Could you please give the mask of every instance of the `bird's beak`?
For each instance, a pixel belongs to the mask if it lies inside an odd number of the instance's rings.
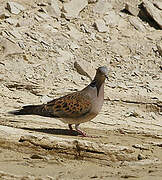
[[[108,75],[105,75],[105,77],[108,81],[109,80]]]

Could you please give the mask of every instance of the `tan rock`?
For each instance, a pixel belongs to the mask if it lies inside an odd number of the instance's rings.
[[[4,21],[12,25],[16,26],[18,24],[18,20],[10,17],[11,18],[8,18]]]
[[[157,48],[160,55],[162,56],[162,40],[157,43]]]
[[[93,10],[94,13],[103,14],[105,14],[111,10],[112,10],[113,7],[112,7],[111,3],[110,3],[105,0],[99,0],[94,7]]]
[[[17,39],[21,39],[22,38],[23,40],[22,36],[19,31],[15,28],[15,29],[9,31],[9,32],[13,37]]]
[[[125,5],[125,9],[130,13],[135,16],[137,16],[139,12],[139,9],[135,6],[130,5],[132,4],[126,3]]]
[[[64,14],[67,19],[70,19],[77,18],[80,12],[81,11],[88,5],[88,1],[86,0],[76,0],[78,1],[74,0],[69,1],[71,2],[64,3],[63,9],[65,13]]]
[[[22,18],[24,19],[19,19],[18,23],[17,24],[18,27],[27,26],[28,26],[28,27],[33,25],[33,23],[34,23],[32,19],[26,19]]]
[[[25,10],[24,6],[23,6],[20,4],[16,2],[7,2],[7,9],[11,12],[9,13],[15,14],[19,14],[20,12]]]
[[[0,19],[5,19],[5,9],[2,7],[0,7]]]
[[[99,33],[100,32],[107,32],[108,31],[108,27],[106,25],[104,20],[102,19],[98,19],[95,21],[95,25]]]
[[[12,55],[15,54],[19,54],[23,53],[22,49],[16,44],[6,39],[1,39],[0,43],[1,45],[4,49],[4,56]]]
[[[68,25],[68,27],[70,31],[67,32],[67,34],[69,34],[71,38],[73,38],[75,40],[81,40],[82,36],[82,33],[76,29],[73,25]]]
[[[161,11],[153,5],[150,1],[146,0],[143,0],[143,5],[146,10],[148,13],[155,21],[159,26],[162,30],[162,11]]]
[[[153,3],[158,9],[162,10],[162,1],[154,1]]]
[[[58,2],[57,0],[51,0],[50,4],[52,5],[47,6],[46,11],[47,9],[48,14],[53,17],[60,17],[61,15],[61,11],[59,7]]]
[[[99,0],[88,0],[89,5],[91,3],[95,3]]]
[[[144,32],[146,30],[144,26],[140,20],[139,21],[138,17],[129,17],[129,21],[135,28],[136,29],[142,32]]]
[[[115,11],[109,11],[104,17],[104,19],[106,23],[106,25],[114,26],[118,26],[121,19],[121,18],[117,13],[116,15]]]

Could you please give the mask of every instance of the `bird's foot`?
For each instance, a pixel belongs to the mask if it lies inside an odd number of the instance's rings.
[[[87,135],[87,133],[79,129],[79,124],[75,125],[76,132],[78,133],[80,137],[88,137],[93,138],[97,138],[100,136],[93,136]],[[70,131],[73,132],[72,124],[68,124]]]
[[[79,136],[84,137],[91,137],[89,136],[85,133],[85,132],[80,130],[80,129],[75,130],[79,133]]]
[[[93,136],[89,135],[85,132],[77,128],[76,130],[79,134],[80,137],[85,137],[94,138],[98,138],[100,136]]]

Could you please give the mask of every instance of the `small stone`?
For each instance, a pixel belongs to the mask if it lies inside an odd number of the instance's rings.
[[[95,25],[99,33],[100,32],[107,32],[108,31],[108,27],[106,25],[104,20],[102,19],[98,19],[95,21]]]
[[[131,111],[127,112],[125,115],[125,117],[135,117],[136,118],[141,116],[134,110]]]
[[[41,12],[38,12],[37,15],[39,18],[41,18],[40,22],[42,21],[43,22],[44,20],[46,20],[50,18],[50,16],[47,13],[41,13]],[[43,20],[43,21],[42,20]]]
[[[158,51],[161,56],[162,56],[162,40],[158,42],[157,42],[156,46],[157,44],[157,47]]]
[[[26,19],[22,18],[24,19],[20,19],[17,24],[17,27],[28,26],[32,26],[34,23],[32,19]]]
[[[36,154],[34,154],[29,158],[34,159],[44,159],[44,157],[40,155]]]
[[[139,9],[136,7],[135,7],[128,3],[125,4],[125,9],[131,14],[135,16],[137,16],[139,12]]]
[[[40,6],[46,6],[49,5],[45,2],[38,2],[37,5]]]
[[[0,7],[0,19],[5,19],[5,9],[2,7]]]
[[[153,3],[158,9],[162,10],[162,2],[160,1],[154,1]]]
[[[48,5],[46,9],[48,13],[51,17],[56,17],[56,18],[61,16],[61,11],[58,4],[57,0],[51,0],[49,7]]]
[[[13,18],[8,18],[4,21],[12,25],[16,26],[18,24],[18,20]]]
[[[26,9],[23,7],[23,6],[16,2],[7,2],[7,8],[10,12],[10,13],[14,14],[18,14]]]
[[[146,10],[147,12],[154,20],[159,26],[162,30],[162,12],[157,8],[149,1],[147,0],[143,0],[143,6]]]
[[[139,31],[144,32],[145,30],[145,28],[141,21],[137,18],[139,17],[129,17],[129,21],[135,28],[136,29]]]
[[[68,27],[70,31],[66,33],[70,35],[70,37],[74,39],[75,40],[81,40],[82,36],[82,33],[76,29],[73,25],[68,25]]]
[[[23,53],[22,49],[16,44],[6,39],[2,39],[0,43],[1,45],[4,49],[4,56],[12,55],[15,54],[19,54]]]
[[[100,41],[102,41],[103,37],[102,39],[102,36],[96,33],[95,36],[96,39]]]
[[[140,60],[142,58],[138,55],[134,55],[133,58],[137,60]]]
[[[99,0],[88,0],[88,4],[95,3]]]
[[[79,74],[86,76],[87,76],[91,81],[94,76],[94,71],[95,73],[94,68],[91,64],[91,63],[88,62],[84,60],[81,61],[76,61],[74,62],[74,66]]]
[[[143,155],[139,154],[138,154],[137,158],[138,160],[142,160],[145,159]]]
[[[13,30],[9,31],[9,32],[14,38],[21,39],[22,37],[22,36],[16,28]]]
[[[117,26],[119,25],[119,20],[120,22],[121,18],[119,15],[117,15],[115,11],[110,11],[107,13],[108,14],[104,16],[104,19],[106,23],[106,25]]]
[[[132,147],[137,149],[144,150],[148,150],[150,149],[142,145],[138,144],[134,144],[133,146],[132,144]]]
[[[67,19],[70,19],[77,18],[80,12],[81,11],[88,5],[88,1],[86,0],[76,0],[78,1],[74,0],[69,1],[71,2],[64,3],[63,10],[65,12],[64,15]]]
[[[150,112],[150,116],[155,120],[158,119],[155,113],[154,112]]]
[[[71,48],[74,52],[75,49],[79,49],[79,46],[75,43],[71,42],[73,43],[70,43],[70,50]]]
[[[113,9],[113,8],[110,2],[108,2],[105,0],[99,0],[96,4],[93,9],[93,12],[96,13],[104,15],[105,14],[111,10]]]

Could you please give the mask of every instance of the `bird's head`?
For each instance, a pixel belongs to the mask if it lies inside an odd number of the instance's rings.
[[[106,66],[101,66],[103,67],[100,67],[97,69],[96,76],[104,80],[107,79],[108,79],[108,70]]]

